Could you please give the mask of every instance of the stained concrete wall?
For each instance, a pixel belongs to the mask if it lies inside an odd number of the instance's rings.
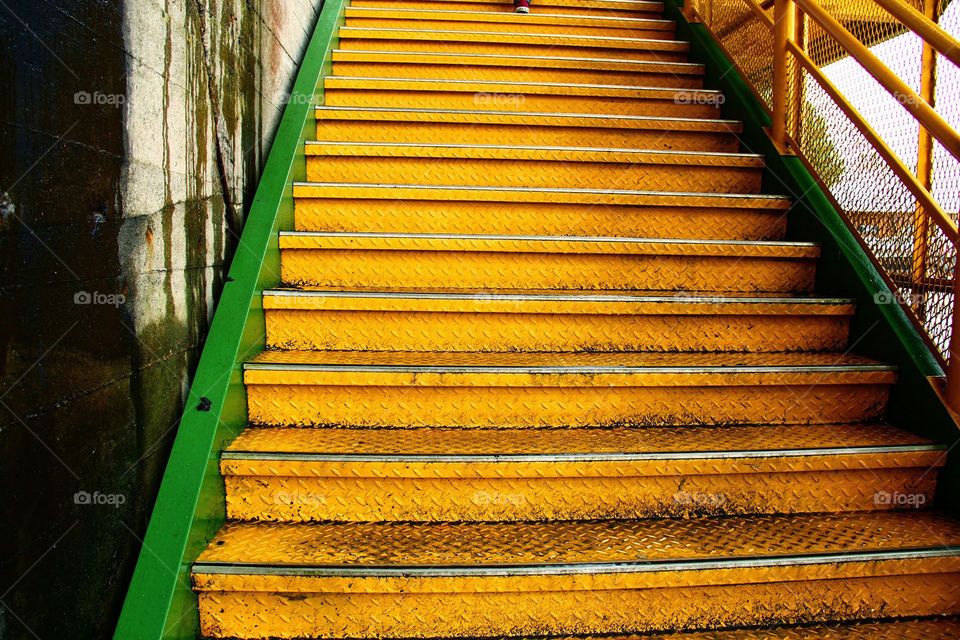
[[[0,5],[0,363],[0,517],[9,542],[0,556],[0,638],[109,638],[143,535],[189,382],[240,229],[296,69],[319,10],[320,0],[4,0]]]

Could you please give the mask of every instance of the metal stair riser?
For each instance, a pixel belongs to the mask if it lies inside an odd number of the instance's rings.
[[[525,66],[525,61],[517,60],[517,67],[477,65],[408,64],[356,62],[334,62],[334,74],[348,77],[409,78],[431,77],[441,79],[576,84],[591,84],[660,87],[697,89],[702,87],[702,77],[691,75],[679,75],[626,70],[622,71],[540,68],[535,65]]]
[[[417,151],[411,150],[411,157],[307,156],[307,180],[319,181],[361,183],[365,181],[396,184],[462,185],[467,181],[470,185],[497,187],[584,188],[604,188],[613,185],[621,189],[690,191],[695,184],[699,192],[738,193],[759,193],[763,169],[749,167],[660,165],[633,163],[496,159],[478,158],[428,158],[412,156]]]
[[[349,27],[372,29],[420,29],[450,31],[472,31],[539,34],[588,36],[672,40],[674,36],[674,29],[662,29],[647,25],[633,25],[625,28],[613,23],[609,26],[588,26],[545,24],[520,24],[509,14],[503,22],[418,19],[413,17],[406,19],[382,18],[372,18],[348,16],[345,23]]]
[[[623,206],[601,203],[553,203],[422,200],[407,198],[400,200],[358,198],[296,198],[296,229],[302,231],[349,231],[364,229],[372,232],[417,233],[520,234],[524,235],[674,238],[732,240],[781,240],[785,234],[786,212],[778,209],[735,209],[714,207],[706,200],[698,207]]]
[[[840,462],[814,456],[783,461],[767,459],[717,460],[647,464],[617,462],[605,464],[563,463],[533,465],[429,464],[405,462],[369,464],[235,460],[221,462],[227,493],[227,517],[233,519],[283,521],[515,521],[707,516],[772,513],[817,513],[890,509],[893,505],[877,501],[878,494],[920,496],[931,505],[937,474],[928,470],[943,453],[937,450],[922,455],[924,466],[905,466],[919,461],[916,454],[878,456],[852,455]],[[480,466],[489,470],[482,475],[502,474],[504,478],[482,477]],[[817,470],[838,465],[848,470]],[[565,472],[572,477],[550,477]],[[871,468],[882,463],[890,468]]]
[[[542,56],[547,50],[552,56],[587,58],[615,58],[632,60],[666,62],[671,63],[688,61],[688,53],[684,51],[657,50],[592,46],[559,45],[545,48],[543,44],[530,44],[507,42],[502,39],[494,40],[496,33],[487,41],[451,41],[433,34],[418,34],[418,38],[400,39],[388,32],[370,33],[366,31],[353,33],[341,30],[338,48],[346,50],[396,52],[408,52]]]
[[[509,635],[551,635],[637,632],[670,629],[694,629],[873,618],[881,611],[886,618],[960,613],[960,568],[956,559],[877,563],[847,563],[839,568],[821,566],[703,572],[648,574],[639,579],[610,576],[591,589],[575,577],[546,576],[534,587],[511,586],[511,578],[475,580],[469,593],[460,591],[446,579],[436,579],[436,586],[421,585],[428,593],[406,587],[413,580],[351,579],[352,593],[328,593],[310,585],[331,581],[307,578],[238,576],[231,579],[231,591],[215,589],[222,576],[194,575],[195,585],[201,589],[199,601],[204,635],[217,637],[342,638],[383,637],[387,638],[494,637]]]
[[[521,112],[542,112],[695,118],[717,118],[721,115],[718,107],[709,101],[699,102],[694,98],[681,97],[677,103],[673,99],[633,98],[580,95],[558,95],[523,93],[523,85],[518,85],[516,89],[510,88],[510,92],[488,92],[481,90],[472,92],[427,90],[403,90],[356,88],[330,88],[325,91],[325,104],[329,106],[350,107],[422,108],[439,109],[512,111]]]
[[[430,10],[438,9],[464,11],[485,11],[505,13],[513,13],[513,7],[510,3],[496,2],[471,2],[467,0],[459,2],[435,2],[431,0],[352,0],[351,7]],[[564,6],[556,3],[546,4],[538,2],[537,9],[551,15],[588,16],[606,16],[618,18],[663,19],[663,8],[653,8],[619,9],[617,4],[609,2],[607,7],[598,6]]]
[[[554,427],[728,424],[824,424],[878,420],[885,415],[890,383],[818,384],[815,375],[803,383],[756,386],[617,386],[594,387],[560,386],[435,386],[412,384],[423,377],[410,373],[407,384],[344,384],[342,380],[323,384],[299,384],[295,382],[263,384],[247,382],[249,414],[251,424],[275,426],[360,426],[385,427],[432,426],[490,427]]]
[[[667,291],[680,290],[710,292],[765,292],[804,293],[812,291],[817,260],[810,258],[772,258],[752,257],[547,253],[532,249],[527,253],[457,250],[424,251],[420,250],[281,249],[281,275],[283,282],[291,285],[327,287],[521,289],[574,290],[578,289]]]
[[[751,351],[841,351],[846,345],[849,326],[848,316],[797,315],[677,315],[581,314],[384,311],[380,310],[318,310],[270,309],[266,312],[267,348],[306,350],[317,349],[396,351]]]
[[[582,147],[604,147],[608,148],[713,152],[738,152],[739,142],[734,133],[684,131],[567,127],[524,125],[495,125],[471,123],[437,123],[348,121],[338,120],[333,121],[317,120],[317,140],[335,142],[363,142],[445,144],[477,144]]]

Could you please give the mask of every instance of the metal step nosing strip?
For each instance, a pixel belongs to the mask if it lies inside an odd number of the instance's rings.
[[[368,372],[393,373],[468,374],[545,375],[592,375],[615,374],[629,375],[670,374],[687,375],[710,374],[741,374],[745,373],[760,374],[813,374],[897,371],[897,366],[881,364],[829,365],[775,366],[745,366],[741,365],[690,367],[598,366],[441,366],[309,364],[269,363],[250,362],[244,365],[245,370],[299,371],[304,372],[316,371],[354,373]]]
[[[552,151],[593,152],[639,154],[649,154],[684,157],[689,156],[697,157],[740,158],[761,159],[765,157],[761,154],[698,151],[662,150],[620,148],[608,147],[575,147],[551,146],[452,144],[387,142],[326,141],[307,141],[305,146],[326,147],[338,147],[343,146],[377,148],[384,147],[454,149],[512,150],[529,151]]]
[[[576,35],[556,34],[533,34],[521,32],[495,32],[455,30],[408,29],[396,28],[358,27],[340,26],[341,40],[345,31],[348,35],[355,31],[372,31],[392,33],[429,34],[460,35],[467,34],[472,35],[501,36],[534,36],[538,38],[557,39],[568,39],[585,43],[591,43],[609,41],[636,43],[656,42],[677,45],[690,45],[689,41],[684,41],[650,38],[633,38],[609,36]]]
[[[938,548],[915,548],[884,551],[863,551],[775,556],[771,557],[754,556],[741,558],[731,557],[719,559],[641,560],[634,562],[609,563],[504,564],[442,567],[418,565],[398,565],[392,566],[294,565],[225,563],[195,562],[192,571],[199,574],[282,575],[322,577],[505,577],[539,575],[563,575],[674,572],[763,568],[875,562],[922,559],[960,556],[960,546],[945,546]]]
[[[503,18],[500,22],[510,24],[509,20],[514,20],[518,23],[526,22],[526,18],[512,18],[513,14],[500,12],[460,10],[442,9],[423,9],[364,7],[349,7],[347,11],[353,13],[373,13],[386,11],[398,13],[415,14],[421,14],[425,13],[450,15],[454,18],[459,17],[486,16]],[[668,19],[640,18],[633,18],[610,16],[583,16],[564,14],[536,13],[535,19],[547,18],[576,19],[581,20],[612,23],[616,25],[644,24],[658,24],[667,28],[676,26],[676,22]],[[382,16],[373,16],[379,19],[389,19]],[[458,21],[453,18],[449,21]]]
[[[365,183],[335,183],[295,181],[293,187],[315,187],[320,188],[337,187],[393,189],[437,190],[436,191],[452,190],[486,192],[545,193],[611,195],[669,197],[683,198],[688,197],[709,197],[719,199],[746,199],[790,201],[786,196],[763,194],[750,194],[695,192],[642,191],[630,190],[604,189],[523,187],[509,186],[445,185],[398,184],[380,183],[375,184]]]
[[[628,453],[621,452],[598,454],[579,453],[529,454],[448,454],[444,455],[424,454],[318,454],[279,452],[224,451],[221,455],[222,460],[294,461],[314,462],[425,463],[521,463],[616,462],[759,458],[890,454],[941,451],[947,448],[942,444],[916,444],[907,445],[814,448],[806,449],[703,451]]]
[[[474,84],[505,85],[512,87],[558,87],[578,89],[609,89],[643,91],[651,91],[672,94],[682,93],[687,94],[707,94],[713,96],[719,96],[723,93],[718,90],[695,88],[678,88],[650,86],[618,85],[587,84],[508,81],[471,80],[432,78],[409,78],[354,76],[326,76],[330,79],[341,80],[386,81],[397,83],[422,83],[431,85],[438,84]]]
[[[404,51],[375,50],[341,49],[333,49],[331,53],[340,54],[362,54],[448,57],[460,60],[474,58],[506,58],[524,60],[554,60],[588,62],[610,62],[634,65],[639,67],[646,66],[671,66],[698,68],[702,69],[704,65],[700,63],[688,62],[675,62],[613,58],[590,58],[570,56],[528,56],[512,54],[467,54],[447,52],[426,52]]]
[[[700,246],[704,245],[743,246],[788,248],[817,248],[819,243],[811,242],[732,240],[704,240],[684,238],[673,239],[597,236],[522,236],[470,234],[414,233],[367,232],[288,231],[287,231],[279,231],[281,237],[351,238],[450,240],[529,241],[538,242],[582,242],[687,245]]]
[[[742,121],[727,119],[664,117],[621,115],[606,116],[602,114],[590,114],[538,112],[483,111],[471,110],[398,108],[351,106],[344,107],[334,106],[317,106],[314,110],[318,112],[331,111],[390,113],[398,112],[405,113],[426,113],[461,114],[492,116],[511,116],[528,120],[541,116],[553,118],[564,118],[595,119],[599,121],[607,121],[616,120],[646,122],[676,122],[722,124],[731,125],[742,125]]]
[[[726,304],[777,305],[844,305],[855,304],[856,300],[851,298],[753,298],[712,296],[708,294],[685,294],[674,296],[589,295],[510,294],[478,292],[474,293],[402,292],[349,291],[267,289],[263,291],[263,296],[318,298],[346,298],[468,301],[497,302],[568,302],[611,303],[615,302],[638,303],[665,303],[722,305]]]

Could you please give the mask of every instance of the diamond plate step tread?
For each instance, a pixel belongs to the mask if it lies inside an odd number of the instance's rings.
[[[690,46],[688,42],[665,39],[564,35],[499,32],[478,30],[474,31],[456,31],[433,29],[400,29],[355,27],[345,26],[338,29],[341,42],[352,39],[372,40],[376,39],[471,43],[490,43],[545,46],[549,48],[558,47],[570,47],[672,52],[681,53],[689,53]]]
[[[745,629],[674,633],[660,633],[631,636],[607,636],[601,640],[926,640],[960,638],[960,617],[936,617],[919,619],[893,620],[786,627],[767,627],[760,629]],[[600,640],[580,637],[555,640]]]
[[[315,112],[318,123],[334,123],[341,121],[418,123],[510,125],[526,127],[570,127],[592,129],[613,129],[665,131],[673,133],[682,132],[739,133],[743,130],[740,122],[728,120],[634,116],[625,115],[538,113],[534,112],[478,111],[443,109],[399,109],[364,107],[344,107],[318,106]]]
[[[648,165],[656,165],[752,168],[761,169],[765,166],[764,158],[760,154],[680,151],[657,151],[579,147],[523,146],[456,144],[353,142],[330,142],[310,141],[305,144],[305,152],[308,157],[325,156],[424,158],[469,158],[474,159],[579,162],[634,163]]]
[[[334,49],[331,54],[333,62],[364,62],[418,64],[436,64],[468,66],[523,66],[529,68],[545,68],[576,69],[606,71],[624,71],[699,76],[704,74],[704,66],[697,63],[669,62],[615,58],[597,58],[519,55],[473,54],[441,52],[414,52],[375,50],[370,51],[358,50]]]
[[[609,314],[705,314],[794,315],[853,315],[854,299],[836,298],[785,298],[769,296],[745,297],[686,293],[664,296],[621,294],[599,291],[578,291],[560,294],[530,291],[522,293],[493,291],[461,292],[415,290],[397,291],[372,291],[321,289],[270,289],[263,292],[264,309],[463,312],[579,314],[586,313]]]
[[[664,7],[662,2],[654,2],[643,0],[543,0],[537,5],[541,7],[570,7],[649,12],[662,12]],[[465,0],[431,0],[425,4],[432,6],[441,7],[446,5],[460,3]],[[468,0],[472,4],[479,4],[492,5],[493,10],[504,5],[500,0]],[[354,0],[350,6],[367,6],[373,3],[368,0]],[[409,0],[398,0],[398,4],[402,6],[408,6]],[[512,12],[513,7],[507,4],[507,10]]]
[[[319,289],[264,291],[268,348],[397,351],[512,351],[535,352],[560,351],[763,351],[835,351],[846,347],[854,307],[852,301],[762,296],[751,298],[691,294],[656,296],[614,294],[592,291],[574,291],[570,295],[536,292],[500,294],[498,290],[463,292],[415,291],[354,291]]]
[[[532,14],[538,17],[529,22],[516,14],[484,11],[480,12],[380,9],[373,9],[369,11],[388,15],[347,14],[345,26],[357,28],[374,28],[417,29],[451,31],[474,31],[514,33],[522,32],[534,35],[558,35],[612,37],[621,37],[641,39],[674,39],[675,26],[660,19],[636,18],[619,24],[617,20],[599,21],[593,17],[552,15],[536,12]],[[409,11],[409,13],[395,13],[398,11]],[[570,24],[580,21],[584,24]],[[420,13],[422,17],[413,14]]]
[[[663,6],[655,3],[649,3],[637,5],[615,4],[606,6],[594,5],[570,5],[566,6],[559,2],[541,2],[537,5],[540,10],[553,15],[596,16],[629,17],[659,19],[663,19]],[[440,3],[429,0],[353,0],[350,6],[389,9],[397,8],[431,10],[439,9],[507,13],[513,13],[514,9],[512,4],[499,2],[493,3],[486,0],[444,0]]]
[[[934,464],[941,467],[945,446],[885,424],[836,424],[832,425],[793,425],[774,429],[766,425],[698,427],[620,427],[608,429],[583,428],[572,430],[548,429],[461,429],[439,428],[395,429],[330,429],[248,428],[233,441],[222,455],[223,460],[302,460],[390,462],[474,462],[478,463],[612,461],[794,457],[824,455],[873,454],[914,452],[933,455]]]
[[[266,351],[244,366],[250,424],[266,426],[398,427],[531,428],[553,427],[678,426],[728,424],[817,424],[879,421],[884,418],[891,385],[897,381],[895,367],[833,353],[764,353],[656,352],[574,353]]]
[[[490,235],[336,232],[281,231],[279,237],[279,249],[331,249],[417,251],[449,251],[543,253],[576,253],[690,256],[724,256],[784,259],[814,259],[820,257],[820,247],[814,243],[778,241],[709,241],[678,239],[550,236],[496,236]]]
[[[497,575],[665,571],[688,571],[719,562],[753,567],[806,562],[817,564],[848,562],[866,554],[894,557],[960,556],[960,522],[937,512],[902,512],[677,519],[495,523],[309,523],[286,524],[227,522],[196,562],[194,573],[211,571],[249,573],[285,571],[302,575],[336,575],[343,571],[355,576],[474,575]]]
[[[660,30],[671,33],[676,29],[676,21],[664,19],[632,18],[597,15],[593,16],[574,16],[537,12],[524,16],[513,13],[505,13],[486,11],[473,11],[441,9],[428,10],[424,9],[408,9],[398,8],[390,9],[363,7],[346,7],[345,14],[347,19],[357,17],[382,18],[401,18],[422,21],[440,21],[491,22],[511,24],[521,29],[528,25],[537,24],[550,24],[576,26],[595,26],[628,27]]]
[[[325,90],[333,91],[342,89],[361,90],[416,91],[501,94],[512,95],[535,95],[581,97],[621,98],[660,100],[676,105],[687,104],[717,106],[722,102],[722,94],[716,90],[702,89],[569,83],[491,81],[476,81],[435,78],[390,78],[335,76],[326,76],[323,81]]]
[[[946,448],[882,425],[789,426],[778,429],[766,426],[728,427],[573,429],[295,429],[249,428],[222,454],[220,468],[225,480],[228,519],[268,521],[512,521],[666,517],[787,513],[825,513],[884,510],[901,506],[899,496],[910,496],[914,504],[930,504]]]
[[[760,208],[787,211],[792,205],[791,199],[781,196],[754,194],[696,193],[602,189],[576,189],[554,188],[379,184],[350,183],[295,182],[293,188],[294,198],[362,198],[393,200],[398,198],[422,200],[518,202],[550,202],[595,205],[624,205],[670,207],[689,207]]]

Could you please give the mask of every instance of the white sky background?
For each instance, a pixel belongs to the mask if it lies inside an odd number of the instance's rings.
[[[851,57],[824,67],[824,72],[909,168],[916,169],[919,128],[914,118]],[[870,159],[857,156],[862,145],[859,140],[845,146],[843,137],[849,135],[846,128],[829,124],[827,129],[846,164],[844,176],[834,187],[834,195],[842,205],[863,209],[865,202],[877,201],[878,205],[885,200],[880,194],[889,193],[882,181],[864,176],[864,169],[872,164]],[[906,33],[872,48],[872,52],[914,89],[918,91],[921,65],[921,39],[912,33]],[[942,147],[935,145],[934,156],[933,195],[947,212],[960,212],[960,164]],[[935,110],[955,129],[960,130],[960,70],[948,60],[938,56]],[[941,18],[940,25],[956,38],[960,32],[960,0],[951,3]],[[836,107],[832,103],[823,106],[830,112],[836,111]],[[876,191],[876,197],[871,197],[870,191]]]

